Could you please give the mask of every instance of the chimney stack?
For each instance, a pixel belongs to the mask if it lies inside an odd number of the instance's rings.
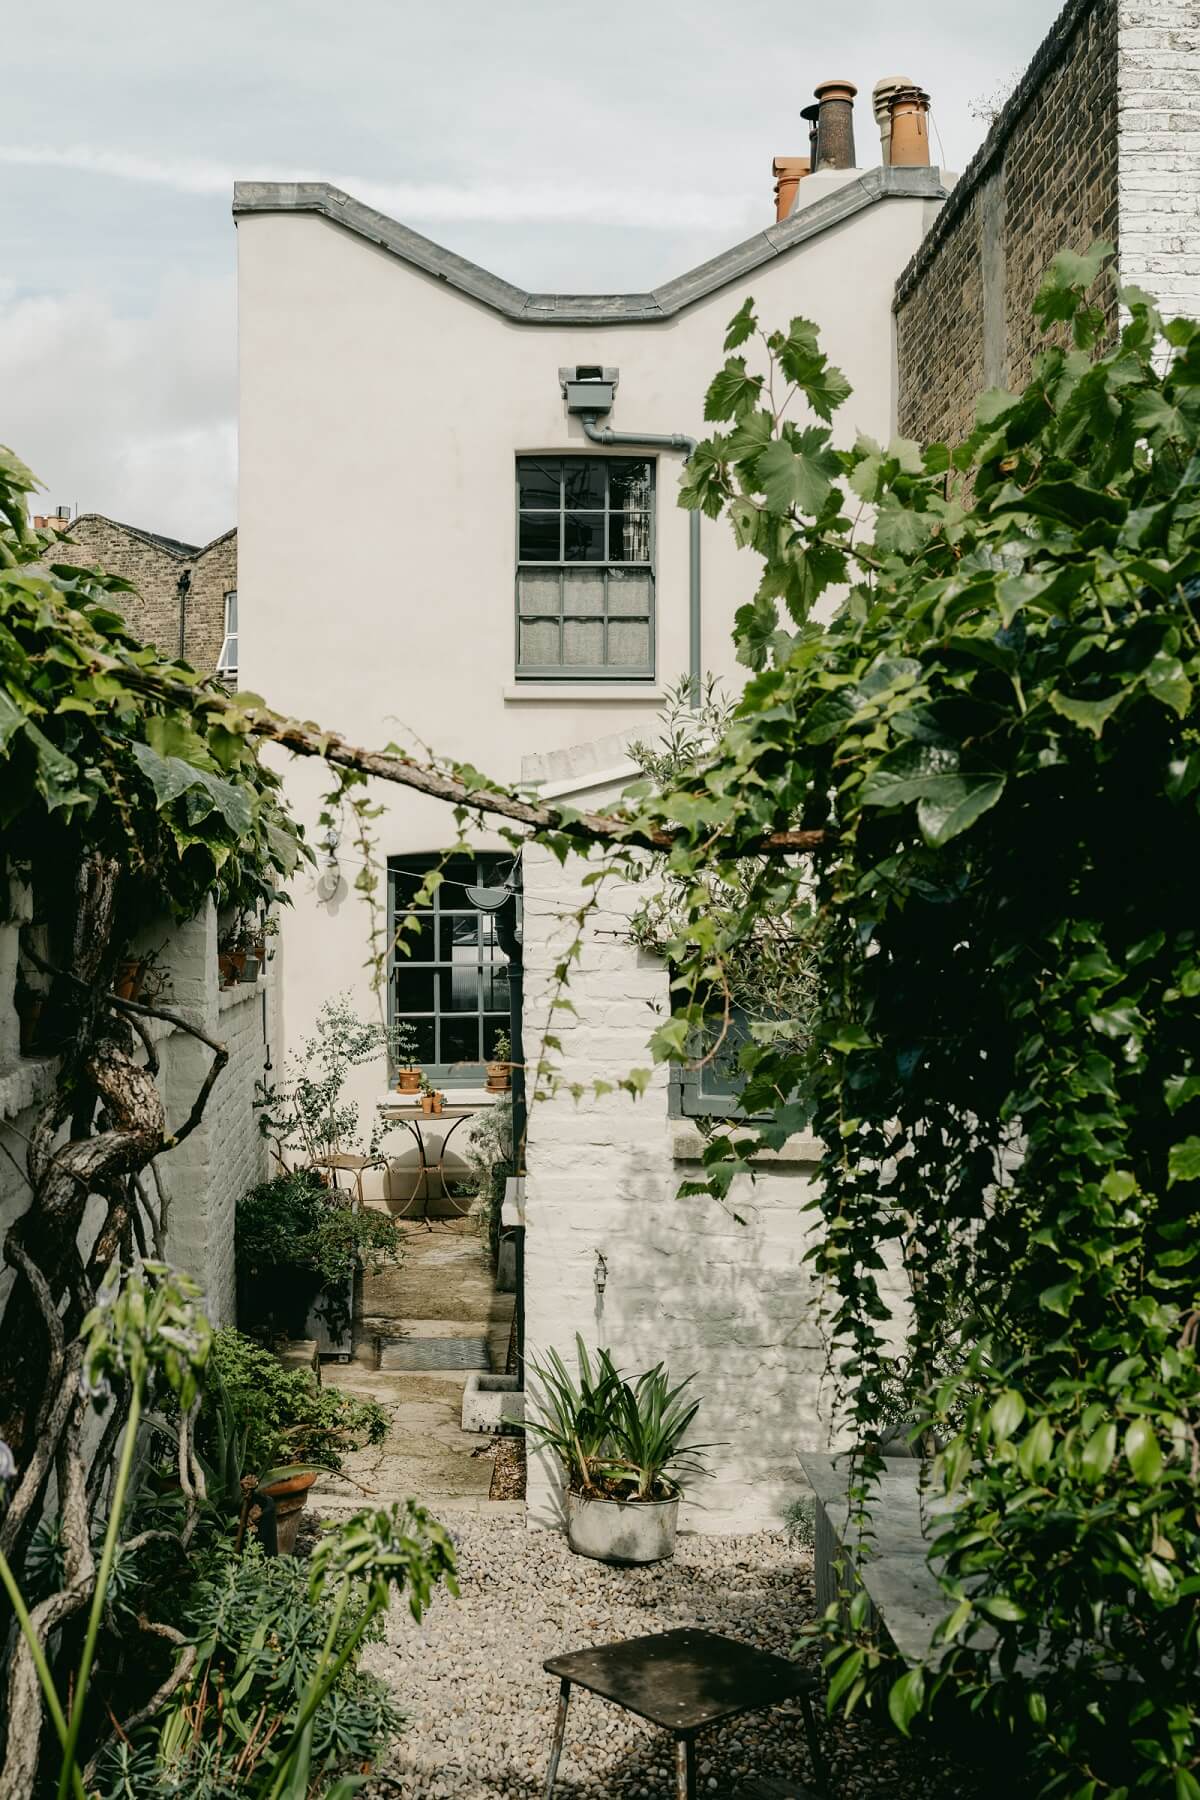
[[[928,126],[929,95],[914,84],[894,92],[889,96],[890,128],[889,159],[892,167],[921,167],[930,165]]]
[[[851,169],[856,166],[853,127],[853,101],[858,89],[852,82],[841,80],[830,80],[819,84],[815,90],[817,104],[815,172],[829,169]],[[806,109],[802,116],[809,117],[813,109]]]
[[[773,159],[772,172],[775,182],[776,221],[781,221],[790,215],[799,183],[810,171],[810,157],[799,157],[778,156]]]

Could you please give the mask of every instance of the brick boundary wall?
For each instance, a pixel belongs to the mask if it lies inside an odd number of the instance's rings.
[[[926,441],[959,441],[971,428],[977,396],[989,386],[1020,388],[1028,379],[1041,336],[1032,319],[1031,304],[1047,264],[1061,248],[1084,249],[1096,238],[1118,241],[1118,29],[1121,0],[1069,0],[897,284],[895,301],[898,371],[898,425],[901,433]],[[1116,330],[1116,295],[1110,299],[1110,326]],[[1155,10],[1155,0],[1141,0],[1140,12]]]

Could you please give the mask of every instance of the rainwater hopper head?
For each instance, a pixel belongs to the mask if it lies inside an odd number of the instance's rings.
[[[618,377],[618,369],[592,365],[578,365],[559,369],[560,385],[565,396],[567,412],[573,414],[602,414],[611,411]]]
[[[851,169],[856,166],[853,125],[853,103],[857,90],[854,83],[843,80],[829,80],[818,85],[815,90],[818,107],[816,159],[814,166],[817,172],[828,169]]]

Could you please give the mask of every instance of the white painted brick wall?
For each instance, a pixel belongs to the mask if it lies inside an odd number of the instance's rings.
[[[568,1096],[530,1106],[526,1186],[526,1328],[532,1353],[554,1347],[571,1362],[577,1329],[590,1346],[607,1345],[625,1371],[635,1373],[665,1358],[675,1380],[696,1371],[696,1391],[703,1399],[695,1434],[720,1446],[711,1452],[712,1479],[693,1486],[682,1518],[692,1530],[744,1532],[778,1524],[784,1507],[805,1489],[796,1454],[826,1446],[830,1438],[819,1288],[802,1259],[810,1239],[805,1205],[813,1191],[813,1163],[780,1163],[737,1185],[727,1208],[705,1198],[679,1199],[678,1184],[699,1171],[674,1157],[681,1127],[668,1119],[668,1073],[660,1067],[640,1102],[622,1093],[574,1104]],[[552,1030],[563,1041],[562,1071],[570,1079],[613,1078],[650,1063],[647,1038],[669,1006],[664,966],[617,935],[637,900],[637,888],[612,885],[592,923],[568,992],[580,1016],[558,1010]],[[566,917],[581,901],[583,864],[572,858],[563,869],[550,854],[529,845],[524,854],[525,913],[526,1055],[535,1062],[552,989],[552,970],[573,930]],[[557,1474],[549,1458],[531,1455],[528,1493],[531,1524],[558,1521]],[[596,1251],[607,1260],[607,1283],[601,1299],[595,1286]]]
[[[1155,296],[1167,316],[1200,317],[1200,7],[1195,0],[1118,0],[1118,133],[1119,257],[1122,282],[1143,287]]]
[[[195,921],[146,933],[145,946],[167,946],[160,959],[171,983],[163,1002],[230,1050],[229,1061],[215,1085],[199,1128],[181,1145],[158,1160],[169,1202],[166,1252],[172,1261],[190,1272],[205,1289],[207,1310],[215,1326],[235,1321],[234,1212],[238,1194],[267,1173],[268,1154],[253,1112],[254,1088],[264,1069],[264,984],[244,985],[222,992],[217,985],[217,920],[211,907]],[[23,1175],[25,1146],[40,1104],[53,1084],[53,1062],[19,1057],[17,1022],[12,998],[17,962],[19,922],[28,909],[18,892],[8,922],[0,926],[0,1236],[28,1205],[29,1189]],[[166,1026],[152,1028],[161,1064],[161,1081],[170,1125],[182,1125],[211,1061],[211,1052],[188,1034]],[[80,1236],[85,1251],[99,1222],[99,1208],[91,1208]],[[12,1271],[0,1270],[0,1305],[7,1293]],[[268,1031],[274,996],[266,986]]]

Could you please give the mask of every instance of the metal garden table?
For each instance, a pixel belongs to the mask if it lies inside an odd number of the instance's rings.
[[[440,1113],[424,1113],[418,1100],[413,1102],[397,1094],[377,1102],[377,1111],[386,1122],[402,1124],[417,1145],[418,1167],[413,1193],[405,1204],[410,1206],[416,1201],[424,1185],[426,1220],[430,1198],[449,1202],[463,1217],[472,1203],[469,1198],[461,1207],[450,1192],[445,1170],[446,1151],[451,1138],[460,1125],[484,1111],[487,1104],[469,1100],[446,1103]],[[422,1128],[424,1124],[438,1125],[447,1120],[453,1121],[442,1136],[437,1161],[430,1160]],[[435,1196],[431,1193],[430,1176],[436,1173],[441,1192]]]
[[[815,1678],[786,1660],[726,1637],[698,1630],[680,1629],[575,1652],[545,1661],[544,1669],[561,1683],[544,1800],[552,1800],[563,1745],[572,1685],[578,1685],[669,1731],[674,1738],[677,1800],[694,1800],[696,1792],[695,1738],[702,1729],[734,1716],[795,1699],[800,1703],[808,1749],[819,1789],[824,1789],[825,1773],[810,1699],[817,1686]]]

